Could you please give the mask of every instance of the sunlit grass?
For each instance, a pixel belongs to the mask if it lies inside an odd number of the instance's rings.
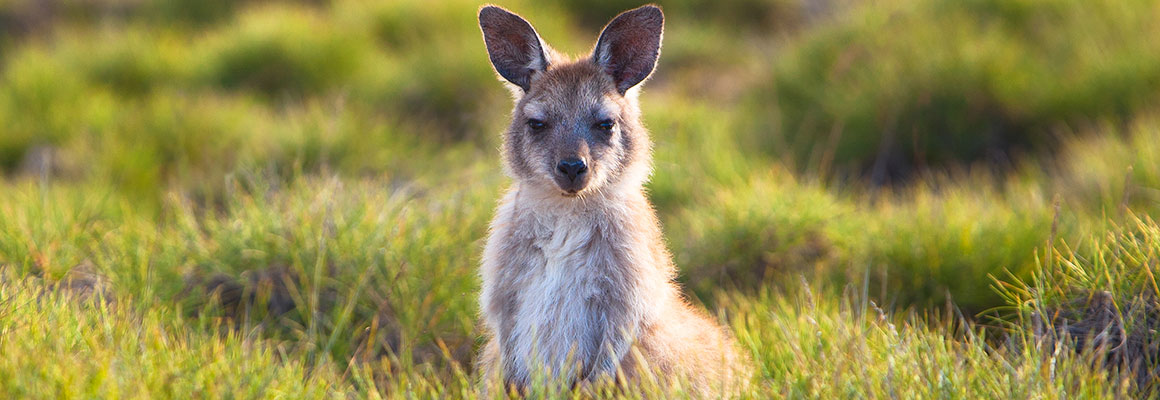
[[[474,398],[482,396],[471,361],[478,347],[477,261],[497,199],[508,184],[496,147],[511,103],[488,64],[475,22],[476,2],[352,1],[233,4],[169,0],[157,2],[62,2],[53,24],[0,42],[0,398],[321,398]],[[666,45],[658,71],[640,98],[656,146],[654,175],[647,187],[690,298],[721,317],[758,367],[744,398],[1107,398],[1145,394],[1157,362],[1146,337],[1155,324],[1157,229],[1152,215],[1160,208],[1160,124],[1153,104],[1158,64],[1147,35],[1155,7],[1127,1],[1091,4],[1070,0],[833,2],[829,9],[812,9],[814,1],[736,1],[667,3]],[[544,39],[566,53],[587,52],[601,24],[616,11],[637,5],[618,1],[541,3],[503,3],[531,19]],[[686,398],[679,385],[575,389],[544,380],[529,390],[536,397]],[[897,186],[866,184],[890,127],[900,132],[905,162],[932,161]],[[1011,143],[1044,140],[1053,146],[1021,148],[999,168],[969,162],[999,134]],[[17,2],[0,5],[0,23],[24,11]],[[1126,347],[1109,348],[1109,338],[1130,338]],[[848,162],[872,167],[852,174]]]

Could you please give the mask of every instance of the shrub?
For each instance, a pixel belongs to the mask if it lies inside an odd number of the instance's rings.
[[[713,196],[689,204],[666,225],[677,259],[693,289],[702,295],[715,286],[735,287],[750,291],[765,285],[779,286],[799,275],[830,282],[839,287],[848,282],[866,282],[874,299],[894,307],[939,308],[949,300],[969,314],[1004,305],[1003,299],[991,289],[992,277],[1012,275],[1026,280],[1034,273],[1034,250],[1046,246],[1053,236],[1066,237],[1076,230],[1068,217],[1054,226],[1055,218],[1048,198],[1036,189],[1013,185],[1008,192],[994,190],[980,179],[971,179],[937,190],[921,186],[902,193],[841,197],[808,183],[798,183],[784,177],[773,177],[711,190]]]
[[[197,58],[205,61],[201,68],[201,80],[210,85],[228,89],[255,91],[275,99],[279,96],[312,94],[340,89],[349,84],[349,79],[359,70],[363,56],[368,50],[367,43],[356,36],[349,36],[310,9],[285,7],[252,9],[239,16],[235,27],[221,31],[201,44]]]
[[[97,128],[107,122],[107,113],[111,107],[109,93],[90,91],[86,82],[72,73],[69,65],[39,50],[30,49],[17,52],[0,71],[0,161],[0,169],[14,171],[24,159],[27,151],[38,146],[53,146],[62,143],[80,131]]]
[[[860,274],[867,274],[879,300],[895,305],[935,308],[950,301],[969,315],[1005,304],[991,287],[991,278],[1012,275],[1022,278],[1030,277],[1035,269],[1034,250],[1048,245],[1054,236],[1066,237],[1075,231],[1066,219],[1056,226],[1050,198],[1037,190],[1011,187],[1004,191],[995,190],[982,180],[960,179],[956,185],[943,188],[923,187],[910,190],[896,198],[880,199],[880,204],[862,208],[860,218],[845,218],[840,236],[849,242],[850,252],[846,269],[839,264],[834,272],[842,275],[837,281],[857,282]]]
[[[1146,114],[1127,124],[1117,124],[1105,123],[1067,139],[1067,144],[1062,150],[1056,170],[1059,176],[1056,183],[1056,189],[1093,214],[1121,215],[1127,207],[1139,213],[1153,213],[1160,210],[1160,120],[1156,115]]]
[[[790,181],[766,178],[725,189],[719,187],[716,194],[705,202],[684,208],[667,225],[677,262],[693,289],[704,298],[716,288],[734,286],[751,290],[761,285],[782,282],[802,274],[814,276],[819,268],[828,267],[844,249],[834,248],[832,226],[836,220],[854,211],[849,205],[836,200],[823,190]]]
[[[839,171],[869,176],[880,184],[924,167],[982,160],[1011,165],[1007,159],[1026,151],[1043,151],[1055,145],[1051,132],[1054,127],[1106,117],[1123,117],[1155,101],[1160,85],[1160,53],[1146,31],[1156,33],[1156,4],[1143,2],[1091,2],[1071,0],[969,1],[915,0],[884,7],[862,7],[830,24],[807,32],[800,43],[778,53],[771,81],[753,92],[751,104],[755,111],[775,114],[758,124],[766,150],[784,151],[811,168],[837,166]]]
[[[88,82],[105,87],[119,95],[129,97],[139,97],[157,88],[179,86],[190,80],[190,64],[189,43],[182,38],[167,32],[141,29],[130,29],[123,31],[102,31],[94,34],[101,38],[95,41],[73,32],[58,44],[57,56],[66,59]]]

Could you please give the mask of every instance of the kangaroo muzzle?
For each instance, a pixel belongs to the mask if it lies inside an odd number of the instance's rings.
[[[585,160],[581,158],[566,158],[558,161],[555,171],[554,177],[557,184],[567,195],[574,195],[583,190],[588,184],[590,175],[588,166]]]

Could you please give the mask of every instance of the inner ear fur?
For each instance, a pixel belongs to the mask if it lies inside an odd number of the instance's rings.
[[[647,5],[619,14],[602,31],[592,56],[594,62],[601,66],[613,79],[619,92],[623,94],[629,89],[639,84],[647,78],[655,68],[660,52],[663,33],[664,16],[660,8],[654,5]]]

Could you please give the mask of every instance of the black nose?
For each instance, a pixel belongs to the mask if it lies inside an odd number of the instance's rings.
[[[583,160],[575,158],[568,158],[560,161],[557,166],[557,171],[568,177],[570,180],[574,181],[580,176],[587,172],[588,168]]]

